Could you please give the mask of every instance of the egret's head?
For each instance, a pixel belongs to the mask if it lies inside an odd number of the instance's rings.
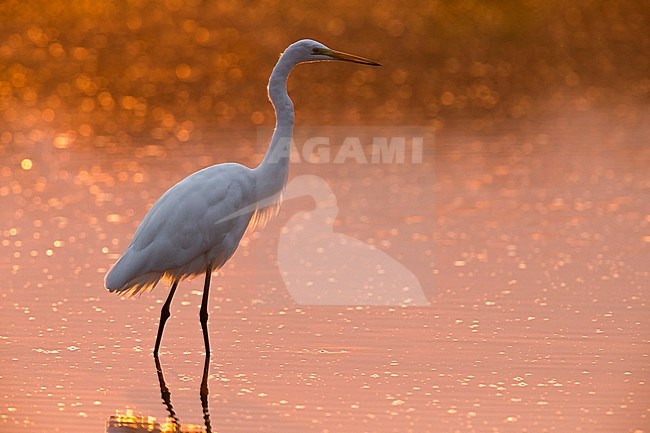
[[[371,60],[361,57],[333,50],[318,42],[311,40],[305,39],[294,43],[288,47],[285,53],[294,57],[297,63],[301,63],[321,61],[330,61],[334,60],[345,61],[374,66],[381,66],[380,64]]]

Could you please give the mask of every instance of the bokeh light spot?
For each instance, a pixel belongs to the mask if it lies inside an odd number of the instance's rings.
[[[191,74],[192,73],[191,68],[188,64],[184,63],[180,63],[176,68],[176,74],[178,78],[182,79],[186,79],[190,78]]]
[[[63,149],[68,147],[71,143],[71,139],[69,135],[65,134],[59,134],[55,137],[54,142],[54,147],[59,149]]]

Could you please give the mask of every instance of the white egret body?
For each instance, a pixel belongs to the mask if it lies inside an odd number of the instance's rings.
[[[162,310],[154,354],[157,355],[165,323],[170,314],[169,308],[179,281],[191,276],[206,273],[200,316],[206,352],[210,352],[207,330],[207,304],[211,271],[221,268],[233,254],[246,230],[263,223],[276,212],[287,181],[291,138],[293,133],[294,113],[293,104],[287,93],[286,82],[291,70],[300,63],[334,60],[340,60],[376,66],[380,65],[370,60],[332,50],[313,40],[301,40],[289,46],[281,56],[271,75],[268,86],[268,94],[276,113],[276,125],[267,154],[259,166],[252,169],[236,163],[217,164],[192,174],[169,189],[152,207],[139,226],[129,247],[105,276],[105,285],[108,290],[122,294],[132,295],[154,287],[162,278],[171,280],[171,290]]]

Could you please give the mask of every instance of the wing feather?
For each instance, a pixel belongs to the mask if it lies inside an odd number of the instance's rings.
[[[128,249],[106,276],[106,286],[109,290],[132,295],[151,288],[162,278],[180,279],[204,272],[210,262],[217,270],[234,253],[255,211],[239,212],[252,204],[254,193],[254,179],[249,168],[236,164],[220,164],[197,172],[173,186],[156,202],[140,224]]]

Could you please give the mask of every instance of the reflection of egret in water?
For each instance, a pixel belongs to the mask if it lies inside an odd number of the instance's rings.
[[[288,186],[285,197],[289,199],[304,196],[311,196],[315,202],[315,209],[309,212],[300,212],[292,216],[280,235],[278,250],[278,263],[285,285],[297,303],[319,305],[404,305],[419,306],[430,305],[416,276],[401,263],[373,246],[346,235],[333,232],[333,222],[338,212],[337,199],[327,182],[318,176],[306,175],[295,178]]]
[[[139,432],[146,433],[196,433],[201,432],[212,433],[208,402],[208,386],[209,364],[210,356],[206,354],[205,358],[201,386],[200,397],[205,427],[191,424],[182,424],[174,410],[171,400],[171,393],[165,381],[161,363],[158,356],[154,356],[161,394],[164,406],[169,415],[166,423],[158,423],[154,417],[137,416],[133,414],[133,410],[127,410],[125,414],[119,414],[109,417],[106,424],[106,433],[131,432],[135,433]]]
[[[180,429],[180,422],[173,408],[171,401],[171,393],[168,388],[165,381],[163,372],[161,364],[158,356],[154,357],[156,366],[157,374],[159,382],[161,394],[162,399],[166,409],[169,414],[169,420],[175,430]]]
[[[202,378],[200,392],[200,396],[205,426],[206,428],[206,433],[211,433],[211,426],[209,410],[209,405],[208,398],[209,392],[208,385],[209,365],[210,357],[209,353],[206,353]]]
[[[165,382],[161,363],[158,356],[154,356],[163,403],[169,414],[172,423],[175,429],[174,432],[178,431],[181,432],[185,431],[181,425],[171,403],[171,393]],[[208,402],[208,396],[209,392],[208,387],[209,365],[210,357],[209,353],[206,353],[200,390],[200,397],[205,426],[205,433],[211,433],[211,426]]]

